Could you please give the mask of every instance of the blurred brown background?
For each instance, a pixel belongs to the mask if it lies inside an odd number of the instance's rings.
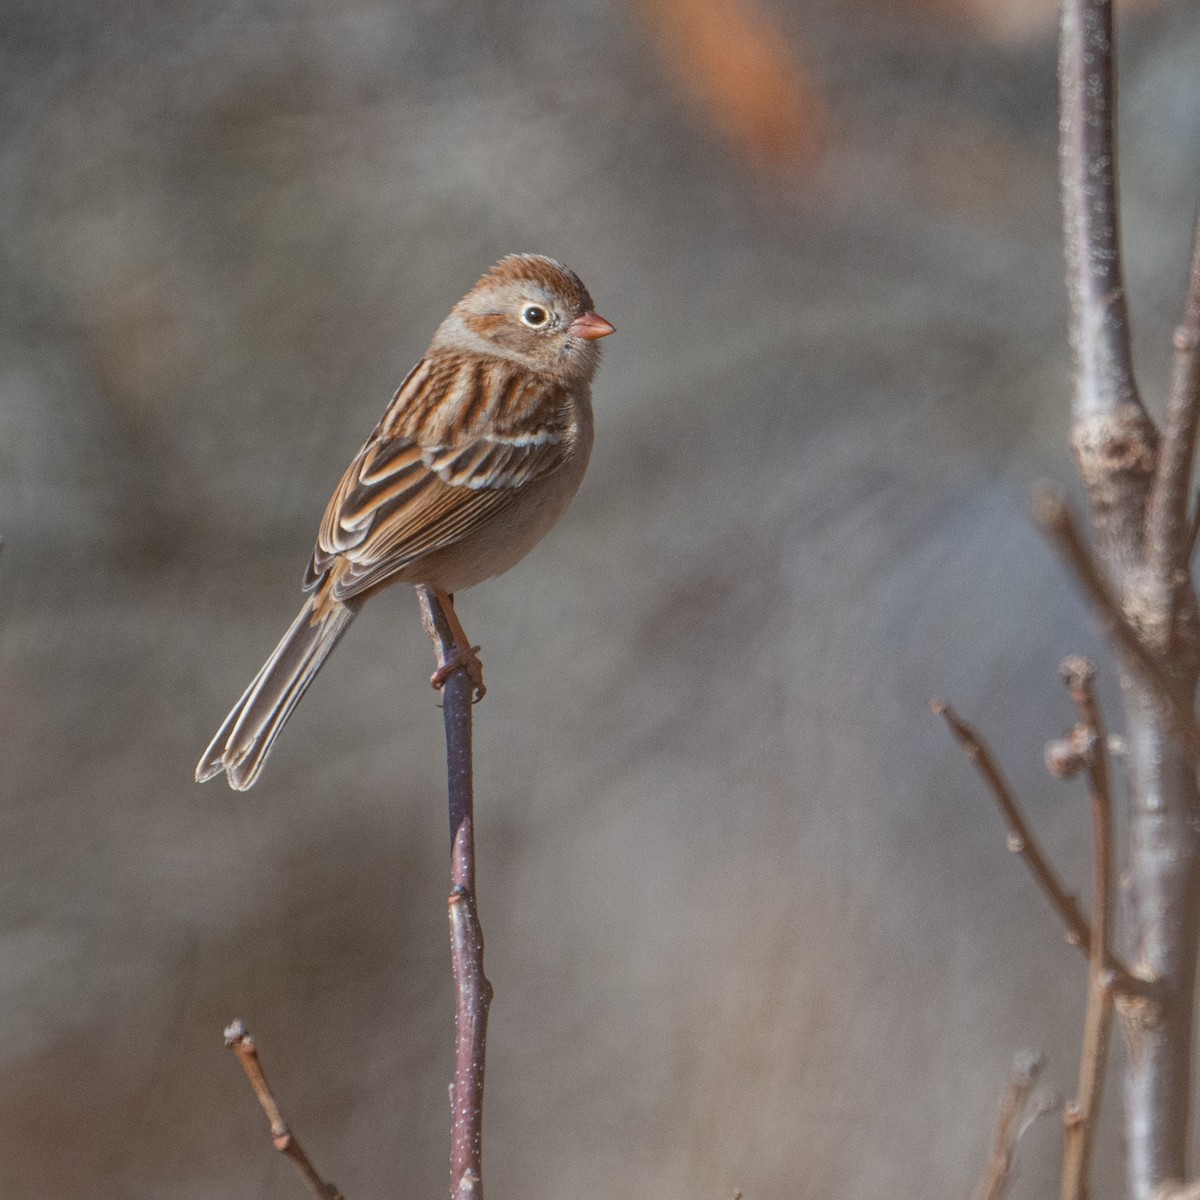
[[[300,576],[327,493],[448,307],[503,252],[542,250],[574,265],[616,327],[597,383],[598,445],[584,490],[561,526],[521,567],[459,603],[484,652],[491,691],[476,714],[481,906],[494,985],[485,1145],[489,1195],[746,1199],[966,1196],[983,1165],[997,1098],[1016,1048],[1045,1049],[1051,1083],[1071,1092],[1085,970],[1005,844],[997,815],[924,701],[948,694],[995,744],[1064,872],[1086,886],[1086,812],[1079,792],[1043,777],[1041,743],[1072,720],[1055,672],[1063,654],[1097,647],[1079,602],[1025,517],[1028,482],[1071,471],[1064,451],[1069,375],[1056,186],[1053,14],[1043,2],[583,2],[106,4],[29,0],[0,7],[0,762],[0,1191],[9,1198],[282,1198],[300,1195],[220,1034],[235,1014],[257,1034],[293,1125],[351,1200],[445,1190],[452,1039],[441,720],[427,682],[432,657],[407,588],[372,603],[298,711],[258,788],[247,796],[191,782],[199,752],[298,607]],[[1129,279],[1147,399],[1158,408],[1200,176],[1200,15],[1191,4],[1128,5],[1121,28],[1123,182]],[[1052,1118],[1023,1142],[1015,1197],[1042,1195],[1058,1171]],[[1096,1194],[1119,1195],[1113,1135],[1102,1149]]]

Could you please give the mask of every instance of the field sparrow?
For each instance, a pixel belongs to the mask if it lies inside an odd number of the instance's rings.
[[[453,615],[450,594],[500,574],[520,560],[555,524],[580,486],[594,439],[589,385],[600,361],[597,342],[615,329],[593,311],[591,296],[574,272],[547,257],[514,254],[495,264],[451,311],[341,479],[325,511],[303,585],[309,596],[295,621],[225,721],[197,765],[196,778],[203,782],[224,771],[233,789],[248,789],[257,779],[273,743],[294,708],[366,599],[381,587],[397,582],[432,586],[454,626],[461,657],[434,675],[435,683],[455,666],[468,665],[481,695],[480,665]]]

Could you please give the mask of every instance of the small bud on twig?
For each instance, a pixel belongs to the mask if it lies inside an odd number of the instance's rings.
[[[1080,754],[1071,737],[1052,740],[1046,744],[1044,755],[1046,769],[1054,777],[1060,779],[1069,779],[1076,775],[1086,767],[1086,758]]]

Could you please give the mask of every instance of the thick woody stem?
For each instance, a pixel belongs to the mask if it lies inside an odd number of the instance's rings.
[[[226,1046],[235,1052],[268,1120],[274,1146],[292,1161],[315,1200],[344,1200],[342,1194],[333,1183],[325,1181],[316,1170],[298,1141],[287,1126],[263,1071],[254,1040],[241,1020],[235,1019],[224,1031]]]
[[[1153,789],[1132,832],[1134,849],[1147,864],[1146,883],[1165,885],[1174,901],[1171,926],[1179,926],[1182,936],[1171,937],[1170,929],[1148,927],[1143,954],[1167,969],[1170,1026],[1146,1031],[1135,1025],[1130,1036],[1134,1043],[1149,1042],[1159,1061],[1158,1070],[1130,1069],[1126,1086],[1127,1094],[1140,1137],[1133,1150],[1133,1180],[1143,1188],[1181,1164],[1186,1154],[1186,1097],[1189,1086],[1189,1046],[1195,956],[1193,931],[1200,903],[1197,894],[1198,855],[1192,816],[1196,802],[1195,776],[1175,774],[1176,786],[1184,799],[1171,810],[1154,803],[1162,793]],[[1196,615],[1190,564],[1200,529],[1200,496],[1190,519],[1187,512],[1200,412],[1200,216],[1194,234],[1184,314],[1174,334],[1174,360],[1164,439],[1147,519],[1151,558],[1168,596],[1167,648],[1176,660],[1180,694],[1195,682],[1195,630],[1187,621]],[[1172,1092],[1179,1096],[1179,1117],[1159,1131],[1144,1117],[1147,1103]],[[1172,1179],[1156,1188],[1153,1200],[1200,1200],[1200,1181],[1184,1185]],[[1143,695],[1138,725],[1153,754],[1157,741],[1152,719],[1146,721],[1149,697]],[[1146,911],[1153,896],[1145,886],[1131,897],[1138,911]],[[1152,763],[1154,776],[1163,776],[1163,763]],[[1170,1054],[1171,1037],[1177,1048],[1173,1061]]]
[[[1145,511],[1156,460],[1157,433],[1139,397],[1133,370],[1129,324],[1121,261],[1116,159],[1112,0],[1062,0],[1059,71],[1060,99],[1060,169],[1072,345],[1076,363],[1071,442],[1091,504],[1093,525],[1107,563],[1131,569],[1142,561]]]
[[[960,718],[947,702],[936,699],[930,701],[930,711],[943,717],[967,758],[977,769],[1001,812],[1008,830],[1008,847],[1023,859],[1065,926],[1067,940],[1091,959],[1093,951],[1092,927],[1081,911],[1076,897],[1066,889],[1038,842],[1011,788],[986,744],[974,729]],[[1134,976],[1109,949],[1105,951],[1105,967],[1114,990],[1129,996],[1142,996],[1146,990],[1144,982]]]
[[[1063,0],[1060,64],[1060,145],[1072,336],[1077,368],[1071,437],[1088,500],[1101,576],[1078,538],[1062,543],[1121,659],[1130,780],[1128,866],[1124,873],[1125,955],[1138,976],[1154,982],[1153,1010],[1123,1003],[1118,1006],[1126,1042],[1124,1127],[1129,1200],[1149,1200],[1164,1183],[1186,1177],[1198,932],[1200,928],[1200,842],[1196,770],[1200,752],[1194,717],[1194,697],[1200,661],[1200,619],[1194,587],[1180,545],[1190,533],[1181,496],[1191,474],[1196,423],[1194,330],[1200,295],[1195,254],[1168,413],[1167,443],[1160,458],[1156,434],[1134,387],[1120,259],[1116,194],[1115,98],[1111,0]]]
[[[488,1011],[494,990],[483,971],[483,938],[476,907],[473,822],[472,701],[475,686],[466,662],[448,672],[442,686],[446,740],[451,848],[451,890],[448,903],[456,1000],[455,1023],[456,1038],[455,1075],[450,1090],[452,1110],[451,1170],[451,1200],[482,1200],[482,1115]],[[424,626],[434,644],[440,665],[452,662],[464,639],[447,595],[422,586],[418,592]]]
[[[1131,780],[1128,865],[1125,874],[1126,952],[1139,975],[1154,981],[1155,1004],[1152,1011],[1119,1005],[1125,1039],[1125,1121],[1130,1200],[1147,1200],[1163,1181],[1185,1178],[1192,1086],[1191,1073],[1197,942],[1195,934],[1200,923],[1200,852],[1195,815],[1200,807],[1194,764],[1182,756],[1177,742],[1163,722],[1160,696],[1134,679],[1123,686]]]
[[[1065,0],[1062,6],[1059,74],[1060,92],[1060,168],[1072,336],[1078,374],[1075,407],[1076,421],[1114,415],[1127,405],[1143,411],[1133,375],[1126,299],[1122,276],[1114,130],[1115,102],[1111,47],[1113,34],[1111,0]]]
[[[1086,1200],[1090,1162],[1100,1107],[1112,1020],[1112,980],[1107,966],[1112,927],[1114,833],[1111,795],[1106,750],[1106,735],[1093,689],[1094,669],[1086,659],[1072,658],[1063,663],[1063,674],[1080,718],[1081,741],[1088,778],[1093,831],[1093,890],[1087,1002],[1077,1095],[1064,1112],[1064,1164],[1061,1189],[1062,1200]]]
[[[1123,877],[1127,926],[1123,955],[1138,978],[1147,981],[1154,1003],[1119,1006],[1127,1048],[1125,1072],[1125,1122],[1129,1192],[1133,1200],[1148,1200],[1163,1181],[1181,1177],[1186,1167],[1197,927],[1200,923],[1200,842],[1194,816],[1200,804],[1196,783],[1200,744],[1192,702],[1195,685],[1195,648],[1181,638],[1192,630],[1190,620],[1175,626],[1178,639],[1172,657],[1166,661],[1148,647],[1143,631],[1132,625],[1114,587],[1103,574],[1061,500],[1043,495],[1034,505],[1038,520],[1086,591],[1098,621],[1126,668],[1122,680],[1131,786],[1129,804],[1129,865]],[[1148,587],[1141,567],[1110,551],[1109,567],[1126,584],[1121,593],[1138,603],[1146,630],[1165,630],[1165,588]],[[1189,584],[1189,607],[1196,601]]]

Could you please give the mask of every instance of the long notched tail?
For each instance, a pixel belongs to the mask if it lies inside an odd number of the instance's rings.
[[[202,783],[225,771],[231,787],[240,791],[250,788],[257,779],[274,742],[295,707],[357,613],[357,607],[335,603],[314,619],[319,592],[303,608],[217,733],[196,767],[196,779]]]

